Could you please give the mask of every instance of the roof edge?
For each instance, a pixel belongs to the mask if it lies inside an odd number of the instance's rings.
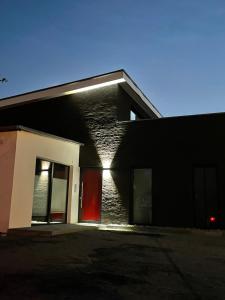
[[[67,83],[38,90],[36,90],[26,93],[0,99],[0,108],[17,105],[21,104],[26,102],[39,101],[51,98],[54,98],[62,96],[80,92],[85,90],[107,85],[119,83],[126,83],[132,90],[153,112],[159,119],[163,116],[161,114],[135,83],[124,69],[120,69],[115,71],[106,73]]]
[[[16,98],[21,96],[25,96],[31,94],[48,90],[54,89],[56,88],[65,86],[70,85],[81,82],[83,82],[99,77],[101,77],[116,73],[121,72],[123,72],[127,74],[125,70],[123,69],[117,69],[119,70],[114,70],[114,71],[101,74],[93,76],[88,77],[83,79],[81,79],[74,81],[69,82],[57,85],[55,85],[48,87],[40,89],[34,90],[27,92],[11,96],[2,98],[0,98],[0,101]]]
[[[136,83],[129,75],[124,69],[123,72],[125,74],[124,78],[127,83],[131,86],[131,84],[133,89],[136,93],[143,101],[147,106],[151,106],[150,107],[157,117],[159,118],[163,117],[163,116],[153,104],[149,98],[143,93]]]
[[[65,138],[55,135],[51,134],[41,131],[24,126],[20,125],[12,125],[10,126],[1,126],[0,128],[0,132],[18,131],[22,131],[31,133],[47,137],[60,140],[71,143],[77,144],[81,146],[85,145],[84,144],[70,139]]]

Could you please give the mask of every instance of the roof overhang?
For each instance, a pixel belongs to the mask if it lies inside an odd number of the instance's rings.
[[[145,96],[134,82],[124,70],[119,70],[117,71],[93,77],[60,85],[51,87],[44,89],[23,94],[11,97],[0,99],[0,108],[19,105],[28,102],[39,101],[47,99],[54,98],[74,94],[81,93],[85,91],[92,90],[116,84],[120,84],[124,89],[136,102],[145,107],[145,109],[150,109],[158,118],[163,117],[146,96]]]
[[[20,125],[14,125],[10,126],[0,126],[0,133],[3,132],[19,131],[23,131],[31,133],[38,135],[44,136],[50,138],[56,139],[71,143],[81,145],[79,146],[83,146],[85,144],[69,139],[63,138],[59,136],[51,134],[41,131],[37,130],[27,127]]]

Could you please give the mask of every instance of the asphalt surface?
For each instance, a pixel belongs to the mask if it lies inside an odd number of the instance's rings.
[[[50,237],[15,237],[9,236],[0,238],[0,299],[83,299],[142,299],[185,300],[197,299],[209,300],[225,299],[225,236],[208,235],[203,232],[198,234],[188,233],[150,233],[141,234],[126,232],[114,232],[92,229],[90,230],[65,235]]]

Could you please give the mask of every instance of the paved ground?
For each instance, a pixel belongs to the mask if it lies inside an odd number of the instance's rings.
[[[87,299],[142,299],[185,300],[198,299],[209,300],[225,299],[225,237],[221,236],[189,233],[165,233],[158,231],[152,234],[146,233],[140,234],[103,231],[92,229],[89,230],[65,235],[49,237],[0,237],[0,299]]]

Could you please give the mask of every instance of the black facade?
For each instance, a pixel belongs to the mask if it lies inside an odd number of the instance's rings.
[[[101,223],[133,223],[133,168],[148,168],[152,170],[152,225],[165,226],[196,227],[225,227],[225,221],[225,189],[225,141],[223,131],[225,124],[225,113],[217,114],[167,118],[157,118],[154,113],[139,106],[132,98],[118,83],[117,84],[86,92],[33,102],[21,104],[17,106],[3,107],[0,111],[0,125],[5,126],[18,124],[66,138],[78,141],[85,144],[81,149],[80,160],[80,168],[97,168],[110,171],[110,178],[102,181]],[[137,112],[140,120],[130,121],[130,110]],[[215,218],[212,223],[210,218]]]
[[[153,224],[163,226],[200,227],[207,227],[211,228],[218,227],[224,228],[225,210],[224,196],[225,176],[225,142],[222,128],[225,126],[225,113],[220,114],[200,115],[183,117],[165,118],[154,120],[142,120],[134,122],[125,123],[126,132],[115,159],[117,165],[127,164],[131,169],[139,167],[144,168],[148,167],[152,168],[153,176]],[[204,186],[199,186],[196,177],[200,171],[207,173],[202,177],[207,177]],[[216,221],[214,224],[210,224],[210,217],[215,217]],[[209,173],[210,172],[214,172],[213,178]],[[122,157],[127,157],[126,162]]]

